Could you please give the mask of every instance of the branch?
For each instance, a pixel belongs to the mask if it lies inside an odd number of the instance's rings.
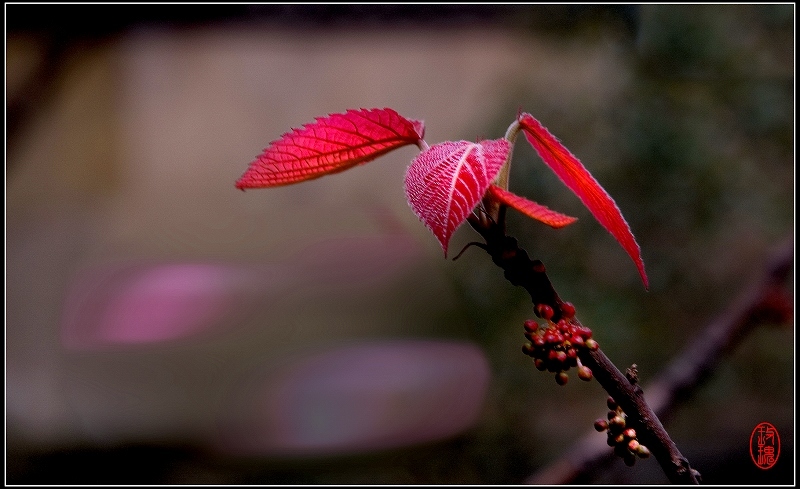
[[[704,341],[691,341],[685,350],[671,361],[646,388],[651,407],[662,419],[693,389],[702,383],[712,372],[713,368],[725,354],[733,350],[756,325],[767,323],[785,323],[792,320],[794,299],[784,284],[791,272],[794,259],[794,243],[791,235],[772,255],[760,277],[752,281],[752,286],[746,290],[698,335]],[[611,457],[607,445],[592,429],[559,458],[540,470],[525,482],[531,484],[569,484],[606,462]]]
[[[648,447],[659,463],[670,481],[677,484],[698,484],[698,473],[690,467],[688,460],[681,454],[655,414],[645,401],[640,387],[623,375],[599,348],[595,350],[583,349],[579,355],[583,364],[590,368],[598,382],[621,407],[644,445]],[[531,260],[525,251],[519,247],[516,239],[505,234],[502,215],[497,220],[474,216],[469,217],[470,224],[486,240],[486,250],[496,265],[503,269],[505,278],[514,285],[523,287],[530,294],[534,305],[543,304],[549,305],[553,310],[552,322],[561,319],[563,302],[558,295],[547,276],[544,265],[538,260]],[[571,321],[576,324],[580,324],[574,316]]]

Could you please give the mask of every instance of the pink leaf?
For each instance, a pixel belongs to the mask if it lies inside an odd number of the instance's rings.
[[[415,144],[424,137],[424,122],[404,118],[392,109],[349,110],[343,114],[332,114],[284,134],[281,138],[271,143],[256,160],[252,162],[236,184],[238,189],[271,187],[291,184],[343,171],[356,165],[368,162],[394,149],[409,144]]]
[[[640,253],[640,249],[628,225],[614,201],[578,160],[538,121],[529,114],[525,113],[520,116],[519,121],[527,139],[545,162],[565,184],[572,191],[576,194],[595,217],[612,235],[629,255],[636,265],[644,285],[648,289],[648,280]]]
[[[571,224],[577,220],[577,218],[562,214],[537,203],[516,195],[495,185],[491,185],[488,190],[488,196],[528,216],[554,228],[560,228]]]
[[[505,138],[478,142],[461,141],[436,144],[418,155],[409,166],[405,180],[405,189],[409,204],[413,210],[439,240],[446,255],[448,242],[452,234],[465,220],[482,198],[508,157],[512,145]]]

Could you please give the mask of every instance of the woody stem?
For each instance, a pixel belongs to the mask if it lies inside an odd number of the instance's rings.
[[[593,351],[587,349],[579,354],[582,363],[589,368],[600,384],[622,408],[644,444],[649,448],[671,482],[677,484],[698,484],[699,473],[690,467],[688,460],[681,454],[656,415],[646,402],[641,389],[635,381],[635,376],[626,378],[599,348]],[[496,265],[503,269],[505,278],[514,285],[523,287],[530,294],[533,304],[545,304],[551,306],[554,312],[552,319],[555,323],[561,318],[563,302],[554,288],[547,275],[543,263],[538,260],[531,260],[526,251],[519,247],[516,239],[505,234],[503,222],[488,222],[471,215],[467,222],[485,239],[486,250]]]

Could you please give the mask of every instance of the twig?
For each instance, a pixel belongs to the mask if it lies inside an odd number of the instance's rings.
[[[698,484],[697,472],[691,468],[687,459],[681,454],[655,414],[645,401],[638,385],[632,384],[613,364],[600,349],[592,350],[587,349],[579,353],[582,363],[590,368],[598,382],[622,408],[642,441],[651,451],[672,483],[685,484]],[[486,242],[486,250],[491,256],[494,263],[504,270],[504,277],[514,285],[523,287],[530,295],[534,304],[545,304],[551,306],[554,312],[552,320],[557,322],[562,316],[561,307],[563,303],[548,278],[543,263],[538,260],[531,260],[525,251],[519,247],[515,238],[505,235],[503,219],[487,220],[474,216],[469,219],[471,226],[482,235]],[[571,320],[577,323],[577,318]]]
[[[663,419],[687,393],[702,383],[711,373],[724,354],[734,349],[754,326],[766,322],[784,323],[791,320],[793,312],[793,297],[785,287],[785,283],[792,269],[794,254],[793,238],[789,236],[771,257],[761,278],[753,281],[753,285],[742,294],[698,335],[704,341],[691,341],[685,350],[671,361],[645,389],[652,410]],[[571,483],[605,463],[612,456],[603,438],[598,436],[596,431],[591,430],[560,457],[526,480],[527,484],[564,484]]]

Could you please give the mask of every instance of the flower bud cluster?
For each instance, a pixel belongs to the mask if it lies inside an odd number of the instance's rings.
[[[595,421],[594,425],[595,429],[599,432],[607,431],[607,444],[613,448],[615,454],[623,459],[624,463],[628,466],[633,466],[637,457],[642,458],[646,458],[650,456],[650,452],[648,448],[643,445],[638,441],[635,429],[628,427],[626,417],[624,413],[613,398],[609,397],[607,401],[609,409],[607,420],[601,418]]]
[[[552,321],[554,314],[553,308],[545,304],[538,304],[535,308],[536,315],[547,322],[540,324],[533,320],[526,320],[524,324],[525,336],[528,341],[523,345],[522,352],[533,358],[536,368],[541,371],[548,371],[556,374],[555,379],[559,385],[565,385],[569,378],[566,372],[572,367],[577,367],[580,380],[589,381],[594,376],[589,368],[581,364],[578,354],[579,350],[584,349],[596,350],[598,346],[597,342],[591,338],[592,330],[572,321],[575,313],[574,306],[567,302],[561,304],[561,318],[556,322]]]

